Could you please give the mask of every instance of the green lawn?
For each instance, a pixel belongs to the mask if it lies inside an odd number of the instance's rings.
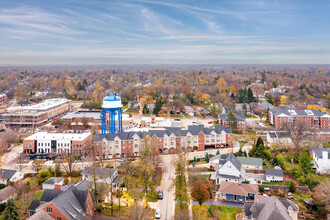
[[[247,114],[247,115],[244,116],[247,118],[258,118],[256,116]]]
[[[221,215],[220,220],[235,220],[235,218],[236,214],[242,212],[242,209],[240,208],[235,207],[219,206],[214,206],[220,211]]]
[[[263,185],[289,185],[289,182],[262,182]]]
[[[38,192],[37,190],[33,196],[33,199],[38,199],[39,201],[43,193],[43,190],[38,190]]]
[[[176,115],[178,114],[174,115],[170,115],[170,118],[176,118],[174,119],[178,118],[180,119],[184,118],[180,115]]]
[[[80,176],[76,177],[71,177],[71,182],[79,182],[80,181],[82,177]]]
[[[189,114],[184,113],[184,116],[188,119],[192,118],[190,117],[192,116],[187,115]]]

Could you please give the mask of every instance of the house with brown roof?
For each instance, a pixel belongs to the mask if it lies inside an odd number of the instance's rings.
[[[16,196],[16,191],[12,186],[8,186],[4,188],[5,189],[0,190],[0,204],[3,203],[7,202],[7,200],[11,198],[15,198]]]
[[[224,199],[230,201],[244,202],[250,200],[254,200],[255,195],[257,195],[259,190],[258,185],[256,184],[246,184],[242,183],[226,182],[222,182],[220,185],[220,190],[219,188],[220,194],[220,199]]]

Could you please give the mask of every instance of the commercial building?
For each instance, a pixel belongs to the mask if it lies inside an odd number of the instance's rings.
[[[205,148],[228,147],[232,147],[232,139],[231,141],[232,130],[223,126],[216,126],[212,129],[208,129],[201,125],[194,125],[192,126],[188,126],[188,129],[174,128],[168,128],[161,130],[150,130],[146,132],[139,131],[125,132],[101,135],[96,135],[94,139],[94,149],[96,155],[109,159],[114,158],[138,156],[139,155],[142,139],[147,136],[151,138],[151,144],[158,149],[160,153],[174,153],[180,150],[190,151],[195,150],[204,150]]]
[[[7,98],[6,94],[0,94],[0,105],[4,105],[6,103],[7,99]]]
[[[291,125],[296,125],[297,123],[301,123],[305,126],[309,128],[316,128],[324,130],[329,130],[330,126],[330,117],[327,113],[312,109],[311,110],[293,109],[270,109],[268,115],[269,123],[275,127],[276,128],[285,128],[288,124]]]
[[[49,99],[40,103],[30,106],[26,106],[22,108],[23,110],[18,111],[11,113],[5,114],[5,125],[12,128],[15,127],[27,127],[32,128],[39,127],[45,124],[52,119],[59,116],[64,114],[72,110],[72,105],[71,100],[65,99]]]
[[[26,153],[37,156],[46,156],[50,153],[54,153],[61,154],[63,153],[68,154],[70,153],[83,156],[91,152],[92,146],[92,135],[90,132],[82,133],[56,133],[38,132],[28,137],[23,140],[23,153]]]
[[[246,122],[246,118],[244,114],[234,114],[237,120],[237,129],[238,131],[242,131],[246,130],[247,127]],[[227,114],[220,114],[218,118],[219,120],[219,124],[225,126],[227,128],[231,128],[231,124],[234,122],[228,118]]]
[[[70,112],[61,118],[65,124],[69,123],[74,129],[84,129],[96,126],[97,128],[101,129],[102,121],[100,115],[101,115],[101,111],[94,111],[78,110],[80,111]],[[128,125],[133,124],[133,118],[128,115],[129,114],[122,114],[122,120],[123,126],[127,126]],[[117,120],[118,115],[115,116],[116,122],[117,126],[118,124],[118,118]],[[107,122],[108,124],[108,119]]]
[[[326,173],[324,174],[330,173],[330,148],[318,148],[313,150],[313,159],[315,166],[317,172],[320,173]]]

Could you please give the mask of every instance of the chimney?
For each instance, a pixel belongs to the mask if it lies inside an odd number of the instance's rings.
[[[58,180],[55,184],[55,185],[54,189],[57,190],[61,191],[61,185]]]
[[[292,206],[289,206],[288,208],[288,212],[292,219],[294,220],[298,220],[298,212],[293,210]]]

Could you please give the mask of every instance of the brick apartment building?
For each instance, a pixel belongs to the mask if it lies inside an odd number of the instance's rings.
[[[0,106],[5,104],[7,100],[7,98],[6,94],[0,94]]]
[[[188,126],[186,130],[179,128],[167,128],[163,130],[150,130],[147,132],[125,132],[101,135],[96,135],[94,139],[94,146],[95,154],[103,157],[107,159],[125,157],[139,156],[140,148],[142,144],[142,139],[148,135],[151,139],[152,146],[158,148],[160,153],[174,153],[180,150],[192,151],[193,150],[205,150],[205,148],[228,147],[232,147],[232,139],[231,141],[232,130],[219,125],[212,129],[208,129],[201,125]]]
[[[304,123],[306,127],[313,128],[317,128],[323,130],[329,130],[330,126],[330,117],[326,112],[322,112],[317,110],[287,109],[271,109],[269,112],[268,117],[269,123],[275,127],[276,128],[286,128],[284,127],[288,124],[292,124],[293,125],[297,123],[297,122]]]
[[[246,130],[247,127],[246,122],[246,118],[244,114],[234,114],[237,120],[237,129],[238,131],[242,131]],[[228,114],[219,114],[218,118],[219,120],[219,124],[225,126],[227,128],[231,128],[232,121],[230,121],[227,115]]]
[[[36,156],[45,156],[49,155],[49,153],[53,152],[59,154],[65,153],[66,154],[73,153],[73,154],[82,156],[87,154],[91,152],[92,146],[92,135],[90,132],[86,133],[56,133],[38,132],[28,137],[23,140],[23,153],[25,153]]]
[[[14,128],[25,127],[33,128],[42,126],[52,119],[56,117],[64,114],[72,110],[72,105],[71,100],[65,99],[49,99],[39,103],[31,106],[27,106],[23,107],[23,110],[18,111],[11,113],[7,113],[5,116],[5,123],[6,127]]]

